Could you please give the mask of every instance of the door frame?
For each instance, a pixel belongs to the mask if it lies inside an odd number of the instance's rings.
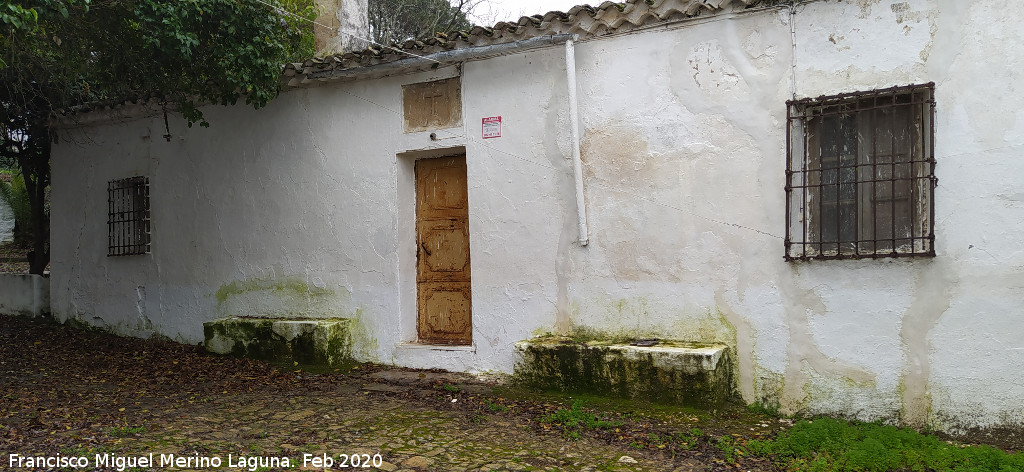
[[[415,162],[419,160],[456,156],[467,156],[467,174],[471,173],[471,159],[465,145],[448,147],[405,151],[396,153],[397,167],[397,194],[396,217],[398,268],[397,278],[399,297],[396,309],[399,313],[398,325],[399,329],[398,345],[414,349],[418,347],[448,351],[475,351],[477,336],[476,328],[477,324],[473,324],[472,345],[427,344],[418,340],[418,289],[417,285],[418,271],[416,221],[416,193]],[[470,212],[472,215],[472,185],[467,181],[467,186],[470,194],[469,199]],[[472,243],[472,223],[470,229],[470,254],[473,254]]]

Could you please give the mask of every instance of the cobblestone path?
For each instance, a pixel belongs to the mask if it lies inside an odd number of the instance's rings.
[[[25,457],[85,457],[88,466],[62,470],[321,470],[452,471],[528,470],[607,471],[667,471],[774,470],[768,462],[727,455],[716,444],[725,439],[759,436],[779,427],[778,420],[666,408],[645,409],[621,402],[609,410],[595,404],[580,410],[605,422],[601,428],[572,429],[544,419],[570,405],[574,399],[519,392],[491,381],[454,374],[363,365],[347,372],[307,373],[246,360],[208,356],[199,347],[123,338],[20,318],[0,317],[0,469],[61,470],[57,467],[31,467],[11,460],[12,453]]]

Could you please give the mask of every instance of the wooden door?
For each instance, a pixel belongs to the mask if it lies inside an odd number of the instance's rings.
[[[465,156],[418,160],[415,165],[416,183],[416,196],[418,336],[420,342],[435,344],[472,344],[470,276],[470,256],[468,222],[468,194],[466,162]]]

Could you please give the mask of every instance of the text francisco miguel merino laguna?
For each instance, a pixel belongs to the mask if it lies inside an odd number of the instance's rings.
[[[334,458],[327,455],[302,454],[302,461],[284,456],[239,456],[228,454],[226,459],[216,455],[202,456],[198,454],[191,455],[165,454],[153,454],[126,456],[107,454],[95,454],[91,461],[88,456],[67,456],[58,454],[50,456],[27,456],[19,454],[8,454],[8,468],[68,468],[77,469],[105,467],[123,471],[129,468],[140,468],[163,467],[167,468],[212,469],[223,467],[239,468],[254,471],[261,468],[274,467],[289,468],[295,465],[305,467],[331,467],[335,462]]]

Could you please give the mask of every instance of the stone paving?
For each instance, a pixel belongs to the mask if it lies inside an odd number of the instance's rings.
[[[697,459],[671,461],[657,455],[613,445],[596,438],[567,439],[556,433],[538,433],[534,419],[514,412],[482,412],[457,405],[491,393],[491,387],[458,376],[430,372],[384,371],[369,376],[349,378],[328,392],[303,392],[284,397],[255,394],[227,394],[185,407],[150,413],[150,417],[128,422],[150,424],[146,431],[116,441],[116,449],[126,455],[143,453],[218,456],[226,462],[229,456],[290,457],[292,465],[300,465],[304,453],[317,457],[330,456],[338,463],[340,455],[371,459],[380,454],[379,470],[394,471],[433,470],[456,471],[536,470],[621,471],[661,470],[702,471],[710,469]],[[438,383],[458,392],[435,387]],[[310,466],[310,471],[323,468]]]
[[[570,434],[538,419],[566,404],[556,397],[520,395],[490,379],[479,380],[466,375],[361,365],[350,372],[309,373],[246,360],[209,356],[194,346],[136,340],[0,316],[0,459],[7,461],[8,455],[86,457],[90,467],[69,470],[118,470],[118,460],[130,470],[246,470],[527,471],[657,471],[773,470],[771,463],[736,459],[725,461],[709,442],[685,448],[663,438],[687,425],[660,425],[644,416],[592,410],[600,416],[618,421],[613,427]],[[680,414],[713,429],[706,414],[680,410]],[[758,436],[779,425],[755,424]],[[287,456],[290,468],[272,461]],[[169,467],[160,460],[181,460]],[[330,468],[323,461],[325,456],[334,462]],[[218,458],[219,468],[208,462]]]
[[[226,458],[227,454],[266,456],[288,455],[299,459],[304,452],[319,457],[326,453],[338,460],[339,454],[381,456],[380,470],[443,470],[456,471],[479,470],[661,470],[645,466],[619,449],[595,440],[566,441],[555,435],[536,435],[529,424],[495,414],[469,419],[461,411],[442,411],[426,406],[418,399],[405,399],[346,387],[327,395],[306,395],[285,399],[270,399],[260,396],[243,396],[221,399],[202,406],[193,414],[180,410],[173,413],[180,420],[167,422],[165,427],[125,440],[121,445],[124,450],[175,453],[216,454]]]

